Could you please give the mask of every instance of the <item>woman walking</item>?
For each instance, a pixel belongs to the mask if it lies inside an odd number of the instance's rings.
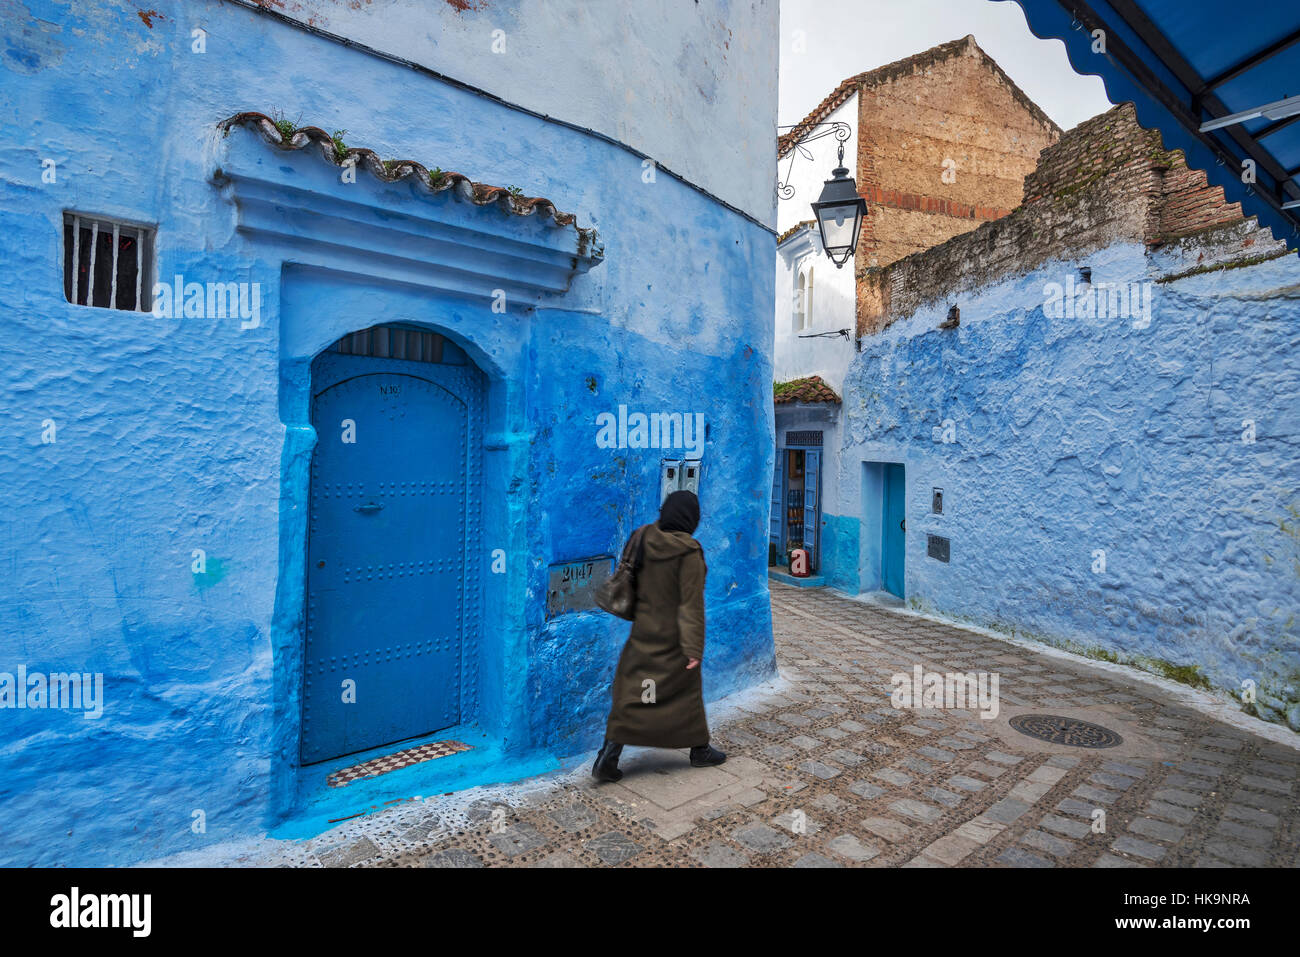
[[[699,504],[695,493],[676,490],[664,500],[658,521],[643,527],[643,552],[637,575],[635,619],[617,667],[605,740],[592,769],[593,778],[617,782],[623,775],[616,765],[624,745],[670,748],[690,747],[691,766],[704,767],[724,763],[726,754],[711,747],[703,699],[700,663],[703,657],[705,632],[704,591],[706,568],[702,548],[692,535],[699,523]]]

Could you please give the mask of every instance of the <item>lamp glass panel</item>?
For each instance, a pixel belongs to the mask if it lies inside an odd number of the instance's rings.
[[[855,210],[853,205],[840,206],[818,210],[824,245],[829,248],[847,248],[853,245],[856,222]]]

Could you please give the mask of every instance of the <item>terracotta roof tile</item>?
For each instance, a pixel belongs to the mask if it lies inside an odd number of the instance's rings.
[[[539,197],[529,197],[513,193],[507,188],[479,183],[458,172],[431,170],[413,160],[383,160],[371,149],[351,147],[338,151],[331,135],[321,128],[312,126],[297,128],[285,133],[270,116],[257,112],[241,112],[221,121],[217,127],[224,132],[237,125],[256,128],[270,144],[285,150],[299,150],[315,145],[326,160],[340,168],[351,163],[364,167],[380,181],[392,182],[413,176],[434,194],[453,188],[458,197],[480,206],[495,205],[508,214],[523,216],[537,215],[551,218],[558,227],[573,227],[577,233],[579,254],[603,259],[603,247],[595,229],[576,226],[576,214],[559,211],[550,200]]]
[[[782,233],[777,238],[777,244],[778,246],[787,240],[802,228],[816,225],[816,220],[803,220]]]
[[[774,383],[774,404],[807,403],[829,403],[840,404],[841,398],[819,377],[815,375],[782,383]]]

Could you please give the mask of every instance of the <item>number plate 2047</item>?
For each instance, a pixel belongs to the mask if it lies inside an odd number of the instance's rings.
[[[597,608],[594,599],[595,589],[610,577],[613,570],[613,556],[600,556],[550,566],[547,596],[547,619],[567,613]]]

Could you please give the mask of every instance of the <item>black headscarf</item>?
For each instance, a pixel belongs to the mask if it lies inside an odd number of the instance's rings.
[[[698,526],[700,518],[700,510],[698,498],[692,491],[680,490],[671,493],[662,504],[659,518],[657,523],[660,530],[667,532],[678,531],[692,534]]]

